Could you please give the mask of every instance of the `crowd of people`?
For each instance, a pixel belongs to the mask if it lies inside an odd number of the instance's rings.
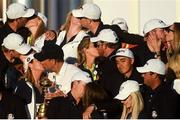
[[[176,22],[169,26],[163,21],[159,19],[152,19],[146,22],[143,29],[144,36],[133,34],[128,32],[128,26],[126,21],[122,18],[118,17],[112,20],[112,25],[104,24],[101,20],[101,9],[95,3],[87,3],[83,5],[78,9],[74,9],[68,13],[66,21],[61,27],[59,31],[47,30],[47,20],[46,16],[39,12],[20,3],[11,3],[6,10],[7,20],[0,28],[0,42],[1,46],[0,53],[0,119],[70,119],[168,119],[176,119],[180,118],[180,53],[180,23]]]

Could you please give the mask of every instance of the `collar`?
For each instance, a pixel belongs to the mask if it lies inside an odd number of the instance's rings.
[[[72,96],[71,91],[67,94],[68,96],[68,98],[73,104],[75,107],[77,105],[76,102],[75,98]]]
[[[6,22],[4,26],[5,29],[6,27],[6,32],[7,30],[9,34],[9,32],[12,33],[17,32],[15,31],[11,28],[7,22]]]
[[[65,62],[64,62],[59,72],[58,74],[57,72],[57,75],[62,76],[64,76],[67,69],[68,64]]]

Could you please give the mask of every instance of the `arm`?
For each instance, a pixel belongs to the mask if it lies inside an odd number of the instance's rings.
[[[53,30],[49,30],[45,32],[45,34],[46,38],[44,39],[48,40],[52,40],[56,39],[57,35],[56,37],[56,32]]]
[[[139,35],[127,33],[123,31],[116,25],[112,25],[111,28],[114,32],[115,31],[121,43],[122,42],[130,44],[136,44],[141,45],[144,41],[144,37]]]
[[[116,99],[113,99],[113,100],[105,102],[98,103],[94,104],[92,104],[87,108],[86,109],[84,113],[83,114],[83,119],[89,119],[93,116],[91,116],[93,111],[96,110],[101,111],[103,110],[107,112],[108,113],[108,117],[110,118],[114,118],[115,117],[120,116],[120,114],[122,111],[122,105],[120,101]]]

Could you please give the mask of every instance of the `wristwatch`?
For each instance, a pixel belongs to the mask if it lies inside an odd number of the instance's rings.
[[[155,52],[155,56],[153,57],[157,58],[161,56],[160,52]]]

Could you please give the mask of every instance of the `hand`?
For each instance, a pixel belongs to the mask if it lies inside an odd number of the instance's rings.
[[[46,35],[46,40],[51,40],[55,39],[56,35],[55,32],[51,31],[53,30],[48,30],[47,32],[46,30],[45,37]]]
[[[63,96],[65,97],[67,95],[65,94],[60,90],[56,90],[56,92],[52,93],[45,93],[45,99],[49,100],[56,97]]]
[[[94,108],[94,106],[90,105],[90,106],[86,108],[85,112],[83,114],[83,119],[90,119],[91,117],[91,113],[93,112]]]
[[[159,40],[155,32],[153,31],[151,31],[148,36],[147,40],[149,41],[149,45],[151,46],[153,52],[160,52],[161,44],[162,43],[160,38]]]

